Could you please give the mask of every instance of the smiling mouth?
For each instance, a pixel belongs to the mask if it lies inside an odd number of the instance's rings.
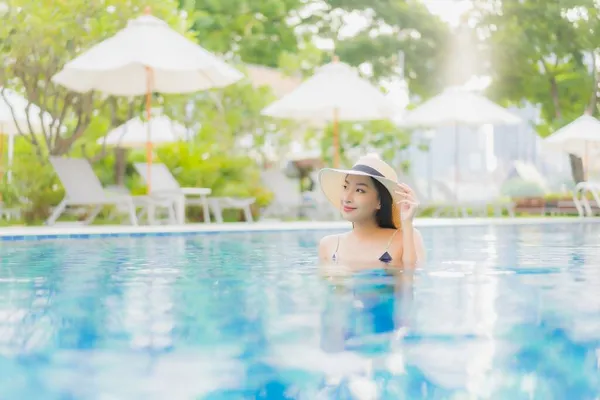
[[[355,210],[355,208],[344,206],[343,207],[343,211],[346,212],[350,212]]]

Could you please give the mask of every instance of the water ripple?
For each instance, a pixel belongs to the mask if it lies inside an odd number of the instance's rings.
[[[208,399],[273,398],[315,399],[320,398],[560,398],[595,399],[600,393],[600,224],[422,228],[430,261],[415,271],[364,271],[352,273],[347,268],[323,269],[317,265],[316,246],[323,232],[247,233],[169,237],[116,238],[0,244],[0,398],[204,398]]]

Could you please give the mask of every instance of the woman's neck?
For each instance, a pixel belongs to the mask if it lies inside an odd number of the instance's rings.
[[[353,232],[359,237],[369,237],[373,235],[376,231],[380,229],[376,221],[372,220],[362,222],[358,223],[358,222],[353,223]]]

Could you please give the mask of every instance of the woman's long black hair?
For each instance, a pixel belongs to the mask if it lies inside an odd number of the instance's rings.
[[[387,188],[378,180],[374,178],[371,178],[374,183],[376,190],[377,190],[380,203],[380,208],[375,215],[376,221],[379,227],[387,229],[396,229],[400,228],[395,226],[393,218],[393,200],[391,195]]]

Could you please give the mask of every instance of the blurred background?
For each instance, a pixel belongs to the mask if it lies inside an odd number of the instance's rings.
[[[395,167],[401,179],[414,186],[425,207],[422,216],[467,216],[479,209],[484,215],[583,214],[573,201],[577,183],[593,181],[598,165],[595,141],[600,141],[600,123],[591,122],[570,135],[585,134],[581,151],[546,140],[579,118],[598,116],[600,3],[595,0],[542,1],[460,0],[219,0],[118,0],[89,2],[81,0],[48,1],[0,0],[0,111],[2,224],[41,224],[65,195],[64,185],[49,162],[49,156],[87,159],[103,187],[119,187],[134,195],[147,193],[148,187],[133,165],[147,161],[147,148],[111,139],[137,118],[143,134],[150,109],[153,121],[163,121],[159,129],[176,131],[175,139],[153,144],[153,162],[164,164],[182,187],[208,188],[217,203],[210,202],[210,212],[217,215],[215,204],[231,208],[218,216],[226,222],[245,219],[233,200],[250,199],[252,219],[337,219],[320,198],[314,171],[325,165],[350,166],[363,153],[375,152]],[[145,95],[117,95],[97,90],[82,92],[52,79],[73,60],[127,27],[129,22],[147,13],[165,22],[172,29],[243,74],[231,84],[185,93],[152,92],[149,103]],[[384,118],[324,120],[278,116],[264,111],[291,96],[329,64],[349,65],[356,77],[380,91],[390,110]],[[321,87],[314,98],[342,92],[354,84],[350,81],[338,87]],[[191,204],[186,217],[189,222],[207,221],[202,209]],[[415,122],[417,110],[438,96],[446,96],[420,113],[420,122]],[[79,210],[67,218],[82,220],[86,211]],[[96,221],[108,220],[111,213],[105,212]],[[458,118],[435,118],[445,113]],[[158,43],[156,60],[161,60]]]

